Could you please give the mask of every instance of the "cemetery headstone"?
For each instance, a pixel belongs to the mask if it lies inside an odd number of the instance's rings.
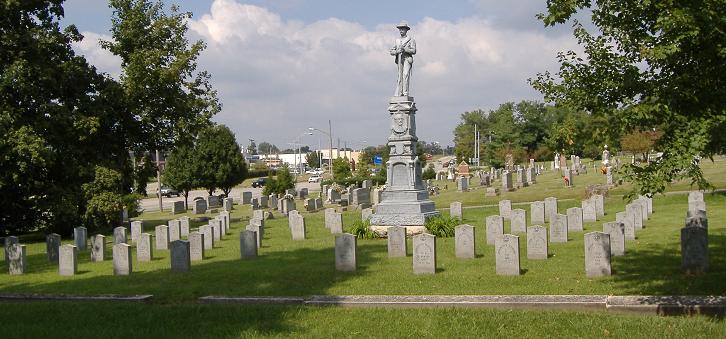
[[[61,245],[61,235],[54,233],[46,235],[46,252],[48,261],[52,263],[57,263],[59,259],[59,249]]]
[[[260,197],[258,201],[259,201],[259,207],[265,209],[263,208],[268,208],[268,196],[263,195],[263,196]]]
[[[366,208],[361,211],[361,219],[364,221],[369,220],[373,214],[373,212],[372,208]]]
[[[343,233],[343,220],[342,213],[338,213],[333,210],[329,217],[330,217],[330,223],[328,224],[328,220],[326,218],[326,223],[329,227],[330,231],[332,234],[336,234]]]
[[[88,238],[87,237],[87,229],[84,227],[78,227],[74,228],[74,245],[78,247],[78,251],[85,251],[87,247]]]
[[[9,268],[9,275],[21,275],[25,273],[28,267],[27,264],[27,251],[26,246],[18,243],[10,243],[6,248],[6,260],[8,264]]]
[[[335,265],[337,271],[351,272],[356,271],[357,265],[357,238],[354,234],[343,233],[335,236]]]
[[[413,268],[414,274],[435,274],[436,270],[436,236],[426,233],[422,233],[417,235],[413,236]]]
[[[127,243],[128,241],[127,239],[126,228],[122,226],[121,226],[114,228],[113,237],[113,244],[123,243]]]
[[[461,177],[457,178],[457,191],[460,192],[466,192],[469,190],[468,185],[468,181],[469,183],[468,177]]]
[[[531,213],[530,214],[531,224],[545,224],[545,203],[542,201],[535,201],[530,204],[530,209]]]
[[[681,229],[681,243],[682,269],[685,274],[701,274],[706,272],[709,268],[708,239],[707,229],[700,227],[685,227]]]
[[[498,215],[486,216],[486,237],[487,245],[495,245],[495,240],[499,237],[504,234],[503,229],[503,218]]]
[[[511,234],[504,234],[496,239],[495,247],[496,275],[520,275],[519,237]]]
[[[189,217],[181,217],[180,219],[179,217],[180,232],[180,236],[184,238],[188,237],[190,229],[190,221]]]
[[[257,232],[247,230],[240,232],[240,254],[242,259],[249,259],[256,258],[258,254],[258,237]]]
[[[567,208],[567,220],[568,232],[570,231],[579,232],[583,231],[583,213],[581,208],[577,207]]]
[[[189,233],[188,238],[190,246],[190,261],[199,261],[204,259],[205,246],[204,241],[204,235],[198,231],[194,231]]]
[[[60,247],[59,252],[59,256],[58,260],[59,266],[59,274],[62,276],[72,276],[77,274],[77,246],[67,244]]]
[[[514,190],[513,186],[512,177],[512,173],[510,172],[504,172],[502,176],[502,191],[505,192],[509,192]]]
[[[473,226],[466,224],[455,226],[455,253],[457,258],[475,258],[475,229]]]
[[[450,203],[450,216],[453,218],[457,218],[461,220],[463,220],[463,216],[462,203],[460,202],[454,202]]]
[[[292,240],[304,240],[306,235],[306,230],[304,217],[298,213],[296,213],[289,216],[289,225],[291,232]]]
[[[105,251],[105,236],[99,234],[91,237],[91,261],[95,262],[99,262],[104,261]]]
[[[214,245],[214,239],[213,232],[212,228],[208,225],[203,225],[199,227],[199,232],[203,235],[204,247],[205,250],[209,250],[213,249]]]
[[[642,213],[640,209],[642,207],[638,204],[632,203],[627,205],[626,206],[626,213],[632,217],[634,222],[634,227],[636,231],[642,229],[643,227],[642,219],[641,217]]]
[[[551,218],[555,215],[559,213],[558,210],[558,205],[557,198],[553,197],[548,197],[544,199],[545,209],[545,219],[547,222],[551,222]]]
[[[392,226],[387,228],[387,236],[388,238],[387,243],[388,253],[388,257],[405,257],[407,253],[406,230],[405,227],[397,226]]]
[[[622,223],[624,227],[624,234],[625,240],[635,240],[636,236],[635,235],[635,230],[633,216],[628,214],[625,212],[616,212],[616,222]]]
[[[170,249],[171,271],[174,272],[189,272],[191,267],[190,250],[190,245],[189,241],[183,240],[176,240],[171,243]]]
[[[603,217],[605,215],[604,208],[604,199],[603,195],[598,194],[591,196],[591,199],[595,201],[596,212],[596,216],[599,218]]]
[[[617,222],[608,222],[603,224],[603,233],[609,234],[610,238],[610,250],[612,256],[625,256],[625,243],[624,228],[624,224]]]
[[[270,194],[268,198],[268,202],[269,208],[273,209],[278,209],[278,199],[276,194]]]
[[[259,202],[259,198],[252,198],[251,203],[252,209],[255,210],[259,209],[261,208]]]
[[[601,232],[591,232],[584,235],[585,249],[585,263],[586,275],[588,278],[593,277],[607,276],[611,275],[611,264],[610,241],[610,237],[608,234]]]
[[[225,211],[229,211],[228,212],[233,210],[233,198],[224,198],[223,203],[223,207]]]
[[[184,204],[184,201],[176,201],[172,202],[172,208],[171,213],[172,215],[179,214],[187,212],[186,211]]]
[[[252,192],[244,191],[246,192],[242,192],[241,198],[243,206],[244,205],[246,205],[251,204],[252,194]]]
[[[581,202],[583,217],[583,222],[586,223],[594,222],[597,220],[597,216],[596,203],[593,199],[586,199]]]
[[[152,260],[153,258],[152,235],[148,233],[141,233],[137,239],[136,245],[137,253],[137,260],[140,262],[147,262]]]
[[[200,214],[205,214],[207,209],[207,202],[202,199],[198,199],[193,201],[193,214],[197,215]]]
[[[131,246],[125,243],[121,243],[113,246],[113,265],[114,275],[127,275],[131,274],[132,270],[132,265]]]
[[[140,234],[143,233],[143,221],[133,221],[130,223],[131,237],[132,242],[137,242]]]
[[[511,200],[500,200],[498,204],[499,206],[499,215],[503,218],[507,220],[511,219],[511,211],[512,209]]]
[[[522,233],[527,233],[526,212],[524,209],[511,209],[511,234]]]
[[[166,225],[160,225],[155,227],[155,246],[157,250],[168,250],[169,236],[169,227]]]
[[[550,227],[550,242],[557,243],[566,243],[568,240],[568,229],[567,216],[562,214],[555,214],[551,220]]]
[[[535,225],[528,228],[527,235],[527,255],[528,259],[534,260],[547,259],[548,255],[548,251],[547,230],[545,227],[539,225]]]

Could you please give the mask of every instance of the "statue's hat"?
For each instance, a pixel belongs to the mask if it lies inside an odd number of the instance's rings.
[[[406,20],[402,20],[396,27],[400,29],[403,28],[410,30],[410,28]]]

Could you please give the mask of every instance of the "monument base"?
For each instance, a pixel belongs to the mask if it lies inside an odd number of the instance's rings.
[[[426,229],[425,226],[401,226],[406,228],[406,236],[413,236],[418,234],[425,233]],[[387,237],[388,227],[392,226],[379,226],[373,225],[369,227],[371,231],[375,232],[379,237]]]

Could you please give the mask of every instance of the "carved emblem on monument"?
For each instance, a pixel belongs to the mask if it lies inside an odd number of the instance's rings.
[[[403,135],[408,129],[407,119],[406,118],[404,114],[398,113],[393,115],[392,120],[392,130],[394,134],[399,135]]]

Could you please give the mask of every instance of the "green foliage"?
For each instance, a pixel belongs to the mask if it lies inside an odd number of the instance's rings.
[[[273,145],[268,142],[261,142],[257,148],[260,154],[268,154],[279,153],[279,150],[277,146]]]
[[[209,82],[210,76],[206,72],[197,70],[197,58],[205,46],[201,40],[190,44],[187,39],[188,23],[191,13],[179,11],[177,6],[171,6],[170,10],[166,12],[162,2],[153,2],[149,0],[110,0],[109,5],[113,11],[111,31],[112,40],[101,41],[102,46],[121,59],[122,72],[121,81],[125,97],[126,111],[132,114],[130,121],[138,122],[137,126],[133,126],[133,131],[140,134],[136,146],[142,150],[169,149],[179,140],[189,135],[195,136],[201,129],[210,124],[209,119],[220,110],[220,104]]]
[[[137,195],[125,195],[121,193],[122,189],[122,175],[118,171],[100,166],[97,166],[95,170],[95,176],[93,181],[82,185],[82,189],[87,201],[86,210],[84,215],[85,225],[98,229],[109,229],[121,223],[121,211],[126,207],[131,211],[135,211]]]
[[[179,191],[185,198],[185,205],[188,209],[188,198],[189,192],[198,186],[195,169],[195,150],[193,145],[184,143],[178,145],[171,153],[167,159],[164,174],[164,183],[169,185]]]
[[[246,178],[247,172],[247,166],[241,153],[241,149],[237,143],[234,135],[229,128],[223,125],[216,125],[208,128],[201,131],[195,145],[193,161],[194,172],[198,187],[205,187],[211,196],[216,188],[221,188],[226,196],[234,186],[240,183]]]
[[[351,175],[351,169],[349,161],[347,158],[337,158],[333,160],[333,178],[335,182],[341,182],[346,179],[348,179]]]
[[[313,168],[317,168],[320,167],[320,159],[321,159],[318,152],[317,151],[315,152],[311,152],[307,153],[305,158],[308,165],[309,166]]]
[[[138,194],[142,196],[146,196],[147,194],[146,187],[149,181],[149,177],[155,176],[156,172],[156,166],[151,157],[150,154],[147,153],[142,156],[136,159],[136,166],[133,170],[133,176],[134,184],[133,191]],[[168,165],[168,158],[167,163]]]
[[[461,220],[460,219],[448,216],[441,215],[427,220],[425,226],[428,232],[429,233],[438,237],[450,237],[454,236],[455,227],[461,224]]]
[[[422,179],[424,180],[435,179],[436,177],[436,172],[433,164],[431,164],[423,171],[422,175]]]
[[[373,239],[379,236],[369,228],[370,224],[369,220],[357,220],[351,224],[348,228],[347,233],[349,233],[357,236],[358,239]]]
[[[701,189],[710,187],[693,158],[713,156],[726,150],[726,107],[723,100],[726,95],[726,83],[723,76],[726,71],[726,42],[723,31],[726,9],[722,0],[709,0],[694,2],[657,0],[653,1],[625,1],[607,0],[594,2],[555,0],[548,2],[548,11],[539,17],[549,26],[564,22],[579,11],[588,12],[598,29],[594,34],[589,32],[579,23],[574,24],[574,34],[584,51],[584,55],[571,51],[563,52],[557,57],[561,67],[555,75],[545,72],[530,80],[531,84],[545,95],[546,100],[591,113],[595,118],[609,122],[601,126],[605,135],[618,136],[635,129],[654,129],[663,135],[654,146],[664,154],[659,160],[635,169],[628,165],[624,172],[626,179],[636,184],[630,195],[663,192],[669,182],[682,178],[688,178]]]
[[[268,177],[267,182],[263,188],[263,194],[267,195],[275,193],[279,194],[283,194],[286,190],[294,188],[295,186],[294,178],[290,172],[288,165],[285,164],[277,170],[277,174],[276,178]]]

